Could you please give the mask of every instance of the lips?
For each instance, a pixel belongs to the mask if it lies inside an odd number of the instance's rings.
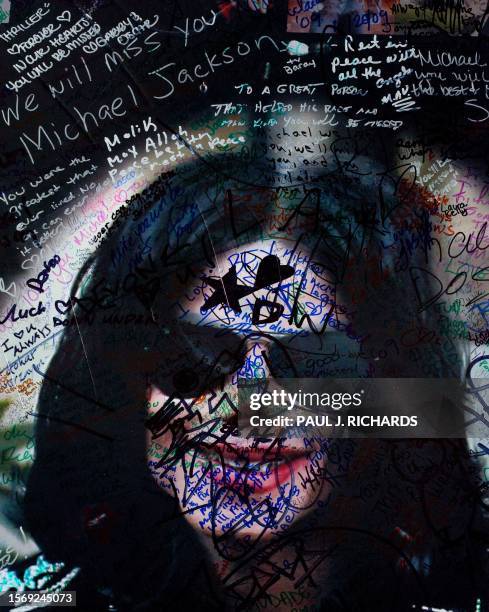
[[[288,483],[291,487],[298,482],[298,470],[304,470],[308,462],[308,452],[303,448],[266,444],[246,445],[238,440],[234,443],[228,442],[215,444],[210,448],[201,445],[197,447],[199,452],[204,455],[212,464],[212,477],[218,485],[240,490],[251,490],[256,494],[272,492],[280,493],[279,487],[285,487]],[[288,488],[284,493],[288,495]]]
[[[245,459],[252,463],[277,460],[288,459],[307,454],[306,450],[302,447],[290,445],[286,446],[280,443],[275,442],[263,443],[256,443],[252,445],[242,443],[242,439],[237,438],[233,441],[229,440],[224,443],[218,443],[211,448],[217,452],[226,460],[230,460],[238,458]]]

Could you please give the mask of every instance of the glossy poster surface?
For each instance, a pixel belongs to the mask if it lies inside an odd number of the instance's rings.
[[[48,2],[0,2],[0,251],[0,603],[10,609],[70,607],[81,610],[337,611],[482,610],[488,607],[489,351],[489,177],[488,173],[489,67],[487,8],[484,2],[263,0],[183,1],[84,0]]]

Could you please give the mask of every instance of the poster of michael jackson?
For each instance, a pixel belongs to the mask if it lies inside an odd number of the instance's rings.
[[[481,612],[489,610],[489,10],[486,0],[0,0],[0,611],[72,609],[87,612]]]

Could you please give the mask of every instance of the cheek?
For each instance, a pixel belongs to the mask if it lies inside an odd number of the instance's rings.
[[[157,438],[153,438],[152,432],[146,427],[146,450],[147,460],[150,466],[150,470],[154,477],[159,481],[158,474],[159,470],[152,467],[151,462],[159,461],[171,445],[172,433],[168,431]],[[153,386],[149,386],[146,391],[147,409],[147,418],[151,417],[160,410],[168,398],[160,390]]]
[[[154,385],[150,385],[146,388],[147,414],[147,418],[154,416],[157,412],[161,410],[165,403],[168,399],[168,395],[162,392],[161,389]]]

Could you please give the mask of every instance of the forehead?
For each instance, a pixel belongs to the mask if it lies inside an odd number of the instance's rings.
[[[276,335],[298,334],[299,329],[291,320],[294,307],[309,315],[318,323],[325,317],[329,306],[334,302],[335,288],[328,280],[324,266],[313,259],[310,249],[291,241],[280,239],[267,239],[225,250],[215,255],[215,267],[202,266],[193,279],[188,282],[178,302],[178,310],[182,313],[180,317],[184,322],[220,329],[225,328],[247,333],[255,331]]]

